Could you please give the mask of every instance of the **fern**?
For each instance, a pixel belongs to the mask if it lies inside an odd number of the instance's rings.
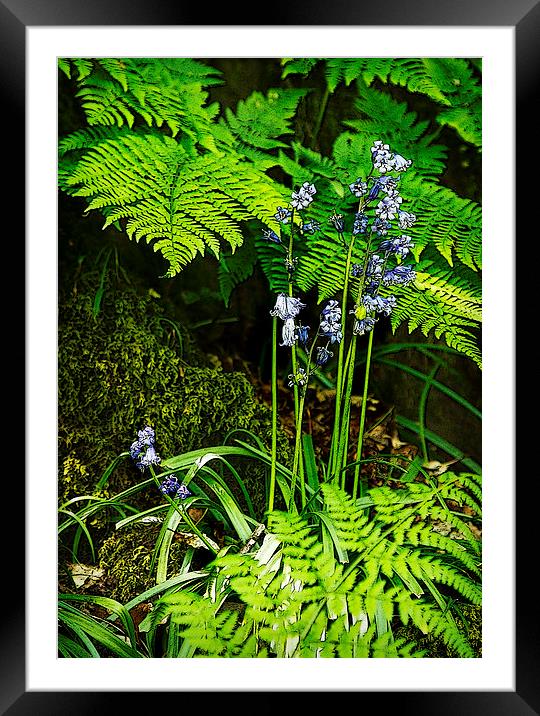
[[[423,94],[443,107],[435,116],[438,124],[452,126],[464,140],[481,149],[482,141],[481,88],[475,72],[479,68],[475,59],[453,58],[328,58],[324,60],[317,60],[312,58],[308,61],[296,60],[283,61],[282,77],[297,73],[307,77],[319,61],[324,62],[324,71],[329,92],[334,93],[340,84],[348,86],[354,81],[360,79],[369,86],[377,80],[385,84],[389,83],[406,88],[410,92]]]
[[[429,96],[444,111],[474,111],[464,102],[467,94],[475,101],[479,95],[476,69],[467,60],[367,58],[330,58],[323,62],[332,91],[342,81],[356,92],[353,115],[344,120],[345,130],[334,140],[331,156],[324,156],[289,138],[295,129],[298,110],[307,89],[275,88],[265,94],[255,91],[219,116],[217,105],[208,105],[206,88],[220,81],[219,72],[193,59],[106,58],[62,60],[59,68],[75,80],[90,126],[60,139],[59,185],[65,192],[88,199],[87,211],[99,210],[105,217],[105,226],[113,225],[135,240],[145,239],[168,260],[167,276],[174,276],[198,255],[209,254],[220,260],[218,275],[223,299],[227,304],[235,287],[252,274],[256,259],[274,292],[288,291],[288,278],[280,248],[263,239],[263,229],[281,230],[274,216],[277,207],[286,205],[291,190],[269,177],[276,169],[289,177],[292,189],[307,181],[317,184],[317,196],[309,215],[323,227],[316,235],[302,234],[297,222],[295,291],[317,289],[319,302],[334,296],[343,286],[347,251],[327,219],[336,210],[351,221],[356,206],[346,185],[371,171],[369,150],[374,138],[380,138],[414,162],[402,179],[400,191],[417,220],[411,231],[416,262],[422,260],[417,293],[403,291],[391,320],[394,331],[400,324],[445,338],[448,344],[480,363],[478,340],[480,319],[481,209],[474,201],[460,197],[438,182],[446,164],[446,147],[439,143],[430,123],[378,87],[386,81]],[[310,73],[319,60],[282,59],[282,77]],[[359,238],[352,260],[360,263],[365,249]],[[248,234],[251,248],[235,254]]]
[[[410,91],[422,93],[448,107],[437,114],[437,121],[442,125],[446,124],[454,128],[464,140],[480,148],[482,143],[481,122],[481,88],[472,68],[472,61],[460,58],[431,58],[411,59],[394,60],[386,79],[391,82],[407,87]]]
[[[284,78],[291,74],[295,74],[299,73],[303,75],[307,75],[319,61],[317,58],[281,58],[281,64],[283,68],[281,76]]]
[[[86,197],[89,201],[87,211],[98,209],[107,217],[103,228],[117,221],[124,222],[128,237],[153,243],[155,251],[159,250],[169,263],[168,276],[174,275],[198,254],[209,251],[218,258],[220,254],[220,240],[226,241],[233,251],[244,241],[242,223],[255,216],[266,223],[270,221],[281,196],[266,177],[236,156],[219,153],[199,153],[192,143],[153,133],[141,134],[131,133],[97,143],[67,172],[62,173],[64,187],[73,195]]]
[[[434,486],[420,482],[409,483],[406,489],[375,488],[357,502],[341,489],[326,482],[321,487],[327,518],[332,523],[340,545],[350,556],[345,563],[337,561],[334,550],[319,539],[318,532],[303,515],[275,512],[269,514],[268,533],[262,548],[250,555],[223,553],[209,566],[221,588],[208,588],[204,596],[187,593],[173,594],[157,602],[156,620],[167,614],[180,626],[183,654],[207,656],[262,656],[322,658],[408,657],[424,655],[408,641],[394,638],[395,629],[412,621],[416,628],[439,639],[459,657],[471,657],[475,654],[454,619],[450,607],[452,599],[481,604],[479,546],[464,521],[448,508],[446,501],[475,504],[481,478],[469,473],[462,476],[448,473]],[[459,526],[461,537],[456,540],[434,531],[442,514]]]
[[[396,306],[391,317],[391,324],[394,330],[403,322],[407,322],[409,332],[419,329],[426,336],[433,332],[437,338],[444,337],[448,345],[473,359],[481,367],[481,353],[478,347],[478,335],[481,318],[481,298],[478,288],[461,276],[465,274],[464,269],[441,271],[426,260],[420,264],[415,286],[406,290],[400,287],[393,287],[397,299]],[[423,272],[423,268],[429,268],[431,273]]]
[[[267,150],[289,146],[278,138],[284,135],[293,134],[291,120],[295,115],[298,103],[308,90],[298,89],[281,89],[275,88],[268,90],[266,96],[259,92],[252,92],[246,100],[239,100],[235,114],[228,107],[225,111],[226,124],[235,138],[245,144],[258,149]]]
[[[218,278],[220,292],[226,306],[228,306],[232,292],[236,286],[252,275],[255,266],[257,262],[257,252],[254,244],[249,241],[246,241],[233,253],[227,256],[223,251],[219,259]]]
[[[294,159],[280,155],[281,166],[296,182],[311,181],[318,185],[318,194],[311,213],[323,223],[323,232],[308,238],[298,251],[299,261],[296,279],[299,289],[306,291],[317,285],[319,302],[339,293],[344,283],[347,251],[334,230],[328,228],[327,218],[336,207],[346,217],[352,217],[355,208],[349,192],[344,189],[354,178],[368,175],[370,168],[370,147],[376,135],[413,159],[413,167],[402,177],[400,191],[406,202],[406,210],[416,214],[417,220],[409,232],[414,243],[413,251],[416,262],[425,257],[419,268],[416,290],[396,288],[397,306],[392,315],[392,330],[405,322],[410,332],[416,329],[445,339],[450,346],[469,356],[480,366],[481,361],[478,337],[481,320],[481,286],[478,272],[481,268],[481,209],[475,202],[459,197],[451,190],[436,183],[436,176],[443,168],[444,148],[434,144],[425,122],[418,122],[415,114],[408,111],[404,103],[397,102],[388,95],[359,82],[355,109],[363,117],[345,122],[356,132],[343,132],[336,140],[331,157],[323,157],[294,143]],[[359,236],[353,255],[353,262],[359,262],[365,250]],[[341,192],[335,184],[341,181]]]
[[[202,88],[222,82],[216,75],[219,71],[188,58],[153,59],[149,58],[104,58],[85,61],[85,71],[78,76],[79,90],[77,95],[81,100],[89,125],[124,126],[133,127],[137,119],[141,118],[148,126],[168,126],[174,137],[181,131],[211,149],[213,145],[209,129],[218,107],[206,105],[208,95]],[[71,60],[76,67],[78,60]]]

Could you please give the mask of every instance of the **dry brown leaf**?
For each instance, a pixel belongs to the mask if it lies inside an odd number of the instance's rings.
[[[186,545],[195,548],[203,547],[201,548],[209,549],[206,543],[197,535],[192,533],[182,532],[176,532],[175,535],[176,540]],[[219,552],[219,547],[216,542],[206,535],[204,535],[206,541],[215,549]]]
[[[458,458],[442,463],[436,460],[428,461],[421,466],[428,471],[434,476],[438,476],[442,474],[447,471],[450,466],[458,462],[460,462],[461,458]]]
[[[99,582],[102,578],[104,574],[104,570],[91,565],[75,564],[69,564],[68,566],[75,585],[78,588],[91,586]]]

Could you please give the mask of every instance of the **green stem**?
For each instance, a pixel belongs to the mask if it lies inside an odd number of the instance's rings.
[[[440,367],[440,363],[437,363],[430,372],[429,377],[426,381],[419,400],[419,435],[424,463],[427,463],[429,459],[425,435],[426,415],[426,409],[427,401],[432,384],[432,381],[435,377]]]
[[[180,507],[180,505],[168,495],[164,495],[167,500],[189,525],[193,531],[213,554],[217,556],[218,551],[211,545],[206,537],[198,528],[189,515],[187,509]],[[159,489],[160,484],[159,480],[151,464],[150,467],[150,471],[156,485]]]
[[[346,471],[343,469],[347,462],[348,445],[350,418],[350,403],[352,394],[353,378],[357,340],[357,335],[352,335],[347,362],[347,371],[348,377],[344,401],[343,412],[340,434],[337,467],[338,474],[341,473],[341,486],[343,490],[345,486],[345,481]]]
[[[294,492],[296,483],[297,473],[300,475],[301,499],[302,510],[306,503],[304,463],[300,458],[300,452],[302,441],[302,430],[303,414],[309,379],[312,373],[311,366],[312,355],[316,344],[316,339],[314,338],[307,358],[306,369],[306,382],[302,389],[302,393],[300,398],[299,411],[296,421],[295,442],[295,447],[293,461],[291,488],[289,502],[289,509],[290,511],[294,503]]]
[[[350,242],[347,255],[342,300],[342,313],[341,330],[343,337],[339,345],[336,385],[334,426],[331,446],[330,467],[330,473],[334,475],[334,480],[338,480],[339,470],[339,452],[341,409],[341,405],[344,373],[343,358],[345,350],[345,336],[346,314],[350,269],[352,257],[352,253],[355,241],[355,236],[353,235]]]
[[[328,85],[327,85],[320,105],[319,112],[316,122],[315,128],[312,136],[310,145],[312,149],[315,147],[318,137],[324,116],[327,106],[329,100],[330,92]]]
[[[291,218],[290,216],[291,227],[288,250],[288,259],[292,264],[293,258],[294,226],[295,209],[291,209]],[[295,421],[298,421],[302,408],[300,407],[298,386],[294,384],[293,388],[295,415]],[[292,371],[295,376],[298,370],[298,361],[296,344],[293,344],[291,348],[291,353]],[[291,275],[288,281],[288,292],[290,297],[293,297],[293,283]],[[303,463],[300,463],[299,468],[301,475],[302,484],[303,483],[304,473],[304,468]]]
[[[361,412],[357,452],[357,459],[355,467],[353,489],[352,498],[356,500],[357,494],[361,465],[361,461],[367,404],[367,398],[372,351],[374,328],[370,331],[369,336],[365,370],[364,385],[361,408]]]
[[[294,497],[297,475],[300,474],[301,495],[302,503],[302,509],[305,505],[305,487],[303,470],[299,470],[302,463],[300,459],[300,453],[302,426],[303,411],[304,407],[306,391],[304,390],[300,398],[298,419],[297,417],[296,428],[295,444],[290,495],[288,508],[290,512],[294,504]]]
[[[295,211],[293,207],[290,219],[291,226],[287,256],[289,261],[292,262],[293,252],[294,230],[293,231]],[[291,348],[292,371],[295,375],[297,371],[297,360],[296,347],[294,344]],[[298,388],[295,384],[293,388],[295,412],[295,417],[297,417],[299,404],[298,401]],[[293,284],[292,279],[289,275],[288,284],[288,293],[289,297],[293,297]]]
[[[272,401],[272,429],[271,452],[271,462],[270,479],[268,503],[268,511],[272,512],[274,508],[274,502],[276,475],[277,453],[277,316],[273,317],[272,336],[272,375],[271,379]]]

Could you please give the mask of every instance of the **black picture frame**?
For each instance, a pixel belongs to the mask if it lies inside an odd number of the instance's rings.
[[[535,0],[446,0],[431,4],[422,0],[387,0],[383,3],[349,3],[339,0],[330,3],[314,0],[308,3],[275,3],[264,8],[265,17],[254,18],[247,9],[240,22],[233,22],[230,6],[212,7],[212,26],[242,25],[473,26],[506,26],[515,28],[516,138],[521,137],[522,151],[516,151],[516,237],[525,230],[525,199],[534,190],[524,184],[529,164],[538,161],[530,153],[535,151],[536,102],[540,72],[540,3]],[[24,216],[25,164],[23,160],[25,141],[25,29],[30,26],[54,26],[207,25],[208,7],[178,2],[149,3],[137,0],[0,0],[0,77],[2,138],[17,149],[16,157],[4,168],[5,184],[2,203],[7,207],[20,206],[19,218]],[[516,598],[515,691],[419,692],[363,692],[357,696],[363,710],[373,705],[389,712],[462,716],[481,714],[519,716],[540,713],[538,609],[532,601],[530,579],[534,572],[534,516],[538,503],[538,489],[535,471],[518,474],[517,465],[514,480],[516,499]],[[0,713],[7,716],[76,714],[82,716],[109,710],[121,713],[126,705],[126,692],[81,692],[25,691],[25,605],[20,600],[25,579],[24,553],[21,549],[11,552],[5,547],[13,542],[10,522],[4,523],[3,591],[8,597],[0,624]],[[208,698],[224,698],[233,708],[235,693],[208,692],[202,702],[200,693],[185,691],[181,693],[137,692],[133,700],[136,712],[164,706],[164,698],[183,710],[208,709]],[[249,704],[242,698],[243,708],[265,714],[280,708],[281,692],[276,690],[263,694],[252,693]],[[10,371],[25,364],[23,333],[21,341],[9,340]],[[22,504],[22,485],[4,486],[6,504]],[[9,257],[24,264],[26,251],[21,239],[12,238]],[[24,324],[24,316],[17,319],[7,310],[7,332],[12,337]],[[318,708],[340,698],[328,684],[328,691],[316,693]],[[18,454],[31,450],[32,445],[24,445]],[[505,336],[504,340],[515,341],[515,335]],[[18,237],[23,235],[19,222]],[[18,384],[24,385],[24,374]]]

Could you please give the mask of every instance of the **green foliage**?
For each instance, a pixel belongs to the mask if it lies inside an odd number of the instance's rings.
[[[299,240],[295,247],[299,262],[295,280],[301,292],[317,286],[319,302],[330,298],[341,290],[345,279],[347,247],[328,225],[327,218],[335,208],[347,219],[346,232],[350,231],[355,205],[346,187],[354,178],[366,176],[370,169],[370,149],[375,135],[414,162],[400,181],[400,191],[406,203],[402,207],[416,215],[417,221],[408,232],[414,243],[415,260],[425,259],[418,267],[419,275],[415,290],[408,288],[393,291],[399,299],[391,320],[393,330],[406,321],[410,332],[419,327],[426,336],[431,332],[481,365],[478,337],[481,320],[481,208],[475,202],[459,197],[451,190],[436,183],[436,176],[444,169],[445,148],[434,143],[426,121],[418,122],[415,114],[383,92],[359,83],[355,108],[360,118],[345,121],[355,132],[343,132],[334,143],[332,157],[325,157],[294,143],[295,160],[280,155],[281,167],[290,174],[296,184],[306,181],[314,182],[319,189],[309,215],[323,224],[322,232]],[[361,262],[365,247],[358,238],[352,256],[352,262]],[[261,264],[267,274],[273,270],[273,264],[268,259]],[[351,284],[354,299],[356,284],[353,280]]]
[[[99,552],[99,567],[105,570],[107,576],[108,594],[113,598],[124,604],[145,590],[151,587],[155,582],[153,570],[153,552],[159,528],[154,524],[135,524],[128,529],[123,529],[113,533],[102,543]],[[187,547],[178,541],[173,541],[170,547],[169,556],[170,569],[172,574],[178,571]]]
[[[439,124],[452,126],[464,140],[481,148],[481,84],[476,70],[481,70],[474,59],[454,58],[382,58],[331,58],[323,60],[312,58],[307,60],[288,58],[282,61],[283,66],[282,77],[297,73],[305,76],[309,75],[318,62],[324,62],[324,71],[329,91],[333,94],[341,83],[348,86],[356,80],[361,79],[369,86],[376,82],[404,87],[410,92],[423,94],[444,107],[437,115],[436,119]]]
[[[440,126],[454,127],[463,141],[481,147],[481,89],[478,65],[472,60],[457,58],[282,58],[281,73],[288,86],[252,91],[232,109],[208,102],[211,87],[222,80],[219,72],[203,62],[187,58],[165,59],[62,59],[58,66],[75,83],[89,126],[60,139],[59,184],[66,193],[87,199],[87,211],[98,211],[105,216],[105,227],[113,225],[135,241],[146,240],[169,264],[164,276],[172,277],[199,256],[217,259],[220,292],[226,305],[235,287],[250,276],[258,262],[273,292],[288,290],[287,275],[279,248],[262,238],[263,229],[281,230],[274,216],[277,206],[286,206],[293,188],[306,181],[316,183],[318,193],[309,213],[324,226],[322,234],[295,237],[295,250],[299,260],[295,281],[300,292],[317,287],[319,302],[332,296],[343,287],[346,251],[327,220],[335,209],[351,220],[355,207],[347,185],[370,171],[370,145],[379,138],[413,161],[399,189],[417,220],[411,232],[417,261],[425,253],[423,285],[437,283],[437,300],[411,301],[393,316],[392,329],[403,323],[442,338],[480,364],[478,343],[481,257],[481,208],[474,200],[457,195],[445,182],[448,148],[440,142]],[[317,68],[323,68],[329,93],[336,94],[340,86],[347,87],[352,99],[346,116],[338,114],[330,154],[321,154],[297,141],[305,106],[316,90],[289,86],[298,75],[310,78]],[[466,283],[474,297],[474,315],[455,299],[455,287]],[[357,246],[352,260],[361,260],[363,246]],[[410,108],[422,97],[422,113]]]
[[[468,659],[477,655],[455,619],[452,607],[456,602],[481,604],[479,546],[463,518],[447,507],[448,500],[480,510],[477,500],[480,476],[447,474],[434,486],[416,481],[402,489],[376,488],[358,502],[330,483],[321,485],[327,518],[333,526],[334,540],[340,545],[340,553],[324,542],[305,516],[275,511],[269,515],[267,537],[258,551],[250,555],[223,553],[209,566],[214,575],[213,585],[204,595],[183,593],[164,597],[157,605],[155,620],[169,614],[191,656],[250,657],[273,655],[279,657],[407,657],[424,655],[405,637],[407,624],[441,643],[450,655]],[[451,521],[458,538],[443,536],[437,529],[442,520]],[[336,559],[345,550],[348,557],[345,561]]]
[[[164,455],[173,455],[192,449],[220,443],[231,430],[241,427],[255,432],[267,446],[270,442],[271,432],[270,410],[256,399],[253,387],[244,375],[238,372],[226,373],[209,365],[204,355],[194,348],[191,336],[182,325],[172,329],[159,302],[148,295],[142,295],[111,272],[107,276],[99,314],[93,317],[94,298],[99,285],[99,272],[83,271],[75,284],[66,280],[68,292],[60,296],[58,375],[59,393],[59,498],[61,502],[85,494],[93,494],[104,467],[128,449],[142,425],[151,424],[156,431],[158,451]],[[120,462],[110,477],[104,495],[131,486],[140,477],[131,460]],[[264,508],[264,467],[251,465],[245,477],[253,500],[260,510]],[[287,463],[288,440],[280,434],[278,451]],[[149,497],[140,495],[140,506],[146,506]],[[245,464],[237,466],[244,475]],[[183,339],[180,347],[177,330]]]
[[[247,99],[239,101],[235,113],[227,107],[225,111],[225,118],[226,124],[231,133],[245,150],[254,149],[267,150],[281,147],[286,148],[288,144],[278,139],[284,135],[289,135],[295,133],[291,121],[295,115],[299,101],[306,94],[308,90],[274,88],[269,90],[265,97],[262,93],[255,91],[249,95]],[[253,157],[262,159],[263,155],[254,153]]]
[[[235,287],[251,276],[258,259],[257,251],[254,243],[248,238],[240,247],[240,248],[227,256],[223,251],[219,260],[218,277],[220,292],[226,306],[228,307],[231,295]]]
[[[104,58],[100,59],[61,59],[58,66],[71,78],[73,69],[77,69],[78,95],[90,126],[133,126],[139,117],[149,126],[167,126],[173,137],[182,132],[203,144],[210,138],[207,129],[218,107],[205,105],[209,94],[202,89],[221,82],[218,71],[190,58]]]
[[[242,243],[242,223],[254,216],[262,220],[268,220],[281,198],[255,169],[251,168],[237,156],[215,153],[199,154],[191,141],[179,142],[165,135],[149,134],[130,134],[101,142],[88,151],[65,180],[64,189],[76,196],[83,196],[89,200],[87,211],[98,209],[107,217],[103,228],[120,221],[125,222],[126,235],[137,240],[144,239],[170,263],[166,276],[174,276],[199,253],[203,256],[208,250],[218,259],[220,254],[220,240],[226,241],[233,251]]]
[[[400,287],[394,287],[393,293],[397,298],[396,308],[391,317],[393,329],[406,320],[410,332],[418,328],[427,336],[432,330],[437,338],[443,336],[449,346],[471,357],[481,367],[481,355],[477,341],[477,331],[482,319],[481,306],[481,292],[474,274],[461,266],[461,270],[449,269],[440,269],[434,262],[426,260],[419,263],[415,286],[406,290]]]

